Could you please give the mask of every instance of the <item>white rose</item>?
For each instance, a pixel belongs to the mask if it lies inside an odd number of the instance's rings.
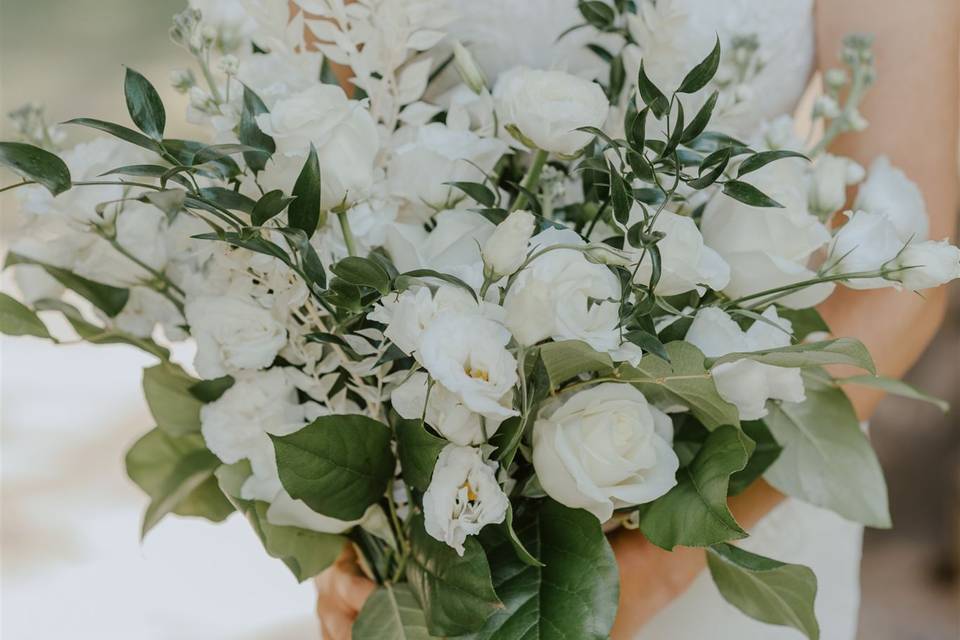
[[[905,243],[898,235],[895,227],[886,216],[875,212],[858,211],[846,213],[848,220],[836,233],[830,246],[827,262],[830,274],[848,274],[875,271],[879,270],[892,261],[904,247]],[[846,286],[856,289],[867,289],[893,286],[891,281],[881,277],[874,278],[856,278],[843,282]]]
[[[826,154],[817,160],[811,170],[809,179],[808,196],[809,205],[812,212],[821,216],[827,216],[841,209],[846,202],[846,191],[848,186],[858,183],[863,179],[864,171],[860,165],[847,158]]]
[[[867,180],[860,186],[854,208],[884,215],[888,218],[895,228],[899,238],[905,242],[911,239],[920,241],[927,239],[929,223],[923,196],[917,185],[913,182],[900,170],[892,166],[887,156],[879,156],[874,160],[869,169]]]
[[[748,359],[742,359],[734,362],[717,365],[711,371],[719,393],[723,398],[737,407],[741,419],[750,421],[767,415],[766,402],[770,398],[800,403],[806,398],[800,369],[780,367],[758,363]],[[731,317],[717,307],[704,307],[699,310],[685,338],[689,342],[700,349],[708,357],[714,358],[735,352],[747,352],[789,346],[792,327],[790,321],[778,317],[775,307],[771,305],[762,314],[766,321],[756,320],[747,331],[743,331]]]
[[[464,552],[464,543],[468,535],[477,535],[486,524],[497,524],[504,520],[510,502],[498,484],[495,476],[496,464],[484,460],[479,449],[448,444],[440,453],[428,488],[423,497],[423,506],[426,530],[428,534],[452,547],[462,556]]]
[[[650,406],[643,394],[629,384],[605,383],[577,393],[541,413],[533,428],[533,462],[540,484],[549,496],[568,507],[588,510],[602,522],[610,518],[614,509],[650,502],[668,492],[675,484],[679,461],[672,448],[673,430],[670,418],[657,408]]]
[[[326,210],[345,202],[355,202],[367,194],[372,185],[374,161],[380,146],[376,125],[368,110],[362,103],[349,99],[339,86],[319,83],[277,102],[271,112],[257,116],[257,123],[263,131],[274,138],[277,148],[269,170],[283,176],[278,186],[289,193],[307,157],[311,143],[316,148],[323,184],[321,206]]]
[[[203,378],[216,378],[241,369],[262,369],[269,366],[287,341],[287,333],[283,324],[269,311],[247,297],[227,296],[197,297],[188,301],[185,307],[186,318],[197,344],[197,352],[194,363],[197,371]]]
[[[522,264],[527,256],[528,243],[534,232],[536,220],[531,212],[523,210],[513,211],[503,222],[498,225],[483,247],[482,256],[485,266],[494,276],[501,277],[513,274]]]
[[[401,417],[410,420],[418,420],[422,417],[446,439],[456,444],[465,446],[484,444],[499,428],[503,420],[496,417],[488,418],[472,411],[454,394],[441,385],[435,384],[430,388],[428,397],[428,376],[421,371],[411,375],[391,393],[392,406]],[[501,404],[508,409],[512,406],[513,392],[511,388],[501,399]]]
[[[594,136],[576,129],[587,126],[602,127],[609,109],[609,103],[600,85],[560,71],[546,71],[517,67],[500,76],[493,92],[500,125],[514,127],[538,149],[564,155],[573,155],[589,143]]]
[[[407,202],[410,212],[419,220],[428,220],[436,211],[449,208],[457,201],[464,198],[463,192],[444,183],[459,181],[481,182],[485,174],[489,174],[508,148],[503,142],[495,138],[484,138],[466,129],[453,129],[441,123],[431,123],[414,129],[404,129],[397,133],[397,143],[388,167],[389,184],[391,193]]]
[[[939,286],[960,277],[960,248],[950,244],[947,240],[911,243],[907,246],[897,259],[897,266],[913,267],[897,273],[892,276],[901,282],[904,287],[915,291]]]
[[[487,417],[503,419],[518,414],[516,410],[502,405],[501,400],[518,381],[516,360],[506,347],[510,339],[510,332],[497,322],[480,316],[453,312],[445,312],[437,316],[424,331],[419,346],[420,360],[435,381],[460,399],[466,407]]]

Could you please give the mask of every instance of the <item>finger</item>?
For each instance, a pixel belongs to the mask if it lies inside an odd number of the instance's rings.
[[[334,574],[333,587],[333,591],[338,598],[355,612],[359,612],[366,600],[376,587],[374,583],[362,576],[342,572],[338,572]]]

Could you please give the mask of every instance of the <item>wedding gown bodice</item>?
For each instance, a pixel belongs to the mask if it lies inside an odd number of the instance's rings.
[[[656,11],[645,16],[654,35],[683,24],[684,42],[697,45],[678,49],[677,56],[688,70],[713,47],[715,33],[728,57],[735,43],[754,37],[761,66],[751,80],[747,106],[731,127],[745,136],[764,120],[792,113],[809,80],[814,60],[813,0],[658,0]],[[583,28],[557,40],[566,29],[583,21],[573,0],[450,0],[460,16],[449,31],[468,45],[490,77],[516,65],[561,69],[587,77],[604,78],[606,65],[583,45],[598,38],[597,33]],[[855,637],[859,596],[859,568],[862,528],[824,510],[789,499],[771,512],[742,544],[744,548],[775,559],[809,565],[819,577],[819,591],[816,604],[823,640],[851,640]],[[683,640],[701,638],[716,640],[798,640],[802,635],[791,629],[766,625],[746,617],[722,599],[705,571],[686,593],[664,610],[637,636],[636,640]],[[705,45],[705,51],[684,50]]]

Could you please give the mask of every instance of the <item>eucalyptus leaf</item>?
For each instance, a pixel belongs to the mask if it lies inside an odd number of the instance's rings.
[[[5,166],[26,180],[31,180],[43,186],[55,196],[70,189],[72,185],[70,173],[66,164],[55,154],[35,146],[18,142],[0,142],[0,166]]]
[[[51,335],[44,324],[33,310],[5,293],[0,292],[0,333],[13,336],[31,336],[52,339]]]
[[[125,74],[124,89],[127,108],[132,120],[137,127],[148,136],[158,141],[162,140],[166,122],[165,110],[161,99],[155,88],[143,75],[128,67]]]

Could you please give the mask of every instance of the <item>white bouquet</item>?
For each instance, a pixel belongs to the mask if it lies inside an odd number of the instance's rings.
[[[834,136],[866,126],[856,107],[875,77],[867,38],[849,38],[841,69],[829,73],[813,116],[824,125],[821,139],[803,144],[787,120],[749,124],[761,135],[739,141],[724,124],[742,116],[742,90],[759,64],[748,39],[679,70],[680,58],[637,46],[676,37],[646,3],[579,2],[583,25],[599,36],[589,49],[610,64],[602,83],[566,73],[518,67],[498,75],[492,87],[468,48],[444,36],[451,14],[443,0],[278,1],[244,0],[189,9],[175,17],[172,39],[192,54],[199,69],[174,71],[172,83],[190,96],[189,118],[210,133],[205,141],[166,138],[164,106],[150,80],[128,68],[123,87],[132,127],[88,118],[69,121],[108,135],[63,151],[61,128],[47,126],[35,107],[14,114],[26,142],[0,142],[0,163],[18,174],[24,227],[7,255],[23,296],[0,298],[2,332],[53,339],[42,318],[61,313],[83,341],[132,344],[158,358],[143,374],[143,390],[157,425],[126,456],[128,475],[150,496],[142,533],[171,513],[220,521],[236,510],[247,516],[268,554],[283,561],[300,581],[317,575],[353,544],[366,574],[380,585],[357,619],[353,638],[459,637],[508,639],[530,637],[608,638],[618,605],[618,568],[601,526],[611,521],[639,529],[654,545],[703,547],[720,593],[748,615],[817,637],[814,574],[804,567],[758,556],[730,544],[747,536],[726,503],[761,476],[783,493],[876,528],[890,525],[881,469],[842,388],[859,383],[922,398],[901,382],[877,377],[867,350],[855,339],[833,337],[814,307],[837,287],[926,289],[960,276],[957,247],[927,238],[927,218],[918,188],[882,157],[869,170],[824,151]],[[172,362],[167,345],[182,340],[196,345],[193,362]],[[837,379],[822,368],[833,363],[859,366],[865,374]],[[333,80],[334,63],[352,71],[349,92]],[[844,211],[847,187],[863,181],[853,211]]]

